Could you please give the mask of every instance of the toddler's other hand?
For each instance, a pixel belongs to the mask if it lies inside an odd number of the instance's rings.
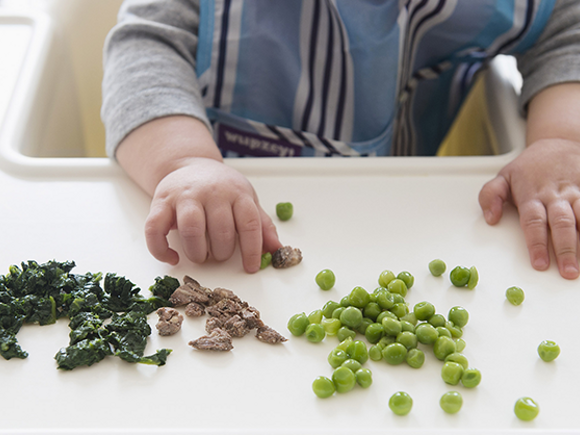
[[[496,178],[484,185],[479,196],[479,201],[487,223],[491,225],[496,224],[501,219],[503,203],[510,201],[517,207],[520,217],[520,223],[524,233],[532,265],[536,270],[545,270],[550,266],[549,247],[551,242],[561,276],[568,279],[575,279],[579,275],[577,254],[578,238],[578,231],[580,220],[580,142],[562,139],[540,139],[531,144],[516,159],[501,170]]]

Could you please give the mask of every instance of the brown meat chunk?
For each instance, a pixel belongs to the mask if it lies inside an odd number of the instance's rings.
[[[264,326],[264,324],[260,318],[260,313],[256,308],[249,306],[250,307],[243,308],[240,315],[245,321],[247,325],[250,329],[258,328]]]
[[[270,344],[275,344],[287,341],[287,339],[276,331],[268,326],[264,326],[257,329],[256,336],[260,341]]]
[[[224,288],[217,287],[212,291],[211,298],[212,305],[224,299],[230,299],[236,302],[241,303],[241,299],[232,291]]]
[[[187,304],[185,308],[185,314],[190,317],[200,317],[204,315],[205,313],[205,308],[204,306],[200,304],[195,302],[190,302],[192,303]]]
[[[285,246],[280,248],[273,254],[272,259],[272,264],[274,268],[287,268],[299,264],[302,260],[302,254],[300,249],[289,247],[291,246]]]
[[[227,332],[233,337],[242,337],[248,334],[252,330],[248,326],[245,320],[243,320],[240,316],[236,314],[227,320],[223,325],[223,329]]]
[[[221,329],[217,328],[212,331],[209,335],[203,336],[189,342],[189,345],[198,350],[223,351],[229,351],[233,348],[232,341],[232,337],[226,332]]]
[[[210,316],[217,317],[223,320],[227,320],[234,315],[240,313],[248,304],[244,302],[237,302],[231,299],[223,299],[211,306],[206,309],[207,312]]]
[[[198,282],[187,276],[184,279],[184,284],[177,288],[170,297],[169,300],[174,306],[179,306],[186,305],[192,302],[195,302],[202,305],[208,304],[212,291],[205,287],[201,286]]]
[[[160,307],[156,312],[159,317],[158,324],[157,322],[156,327],[160,335],[165,336],[172,335],[176,333],[180,330],[183,321],[183,317],[178,311],[173,308],[167,307]]]
[[[205,330],[209,333],[210,333],[215,329],[222,328],[224,322],[219,318],[217,317],[211,317],[206,320]]]

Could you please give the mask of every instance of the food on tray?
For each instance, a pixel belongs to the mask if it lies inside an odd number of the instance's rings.
[[[388,404],[393,413],[397,415],[402,416],[407,415],[411,410],[413,405],[413,401],[411,397],[407,392],[400,391],[393,394],[389,400]]]
[[[538,347],[538,353],[540,357],[543,361],[550,362],[554,360],[559,356],[560,352],[560,348],[558,344],[553,341],[549,340],[543,340]]]
[[[536,418],[539,413],[539,407],[537,403],[533,399],[529,397],[522,397],[517,400],[514,406],[514,412],[517,417],[521,420],[526,421],[530,421]]]
[[[199,317],[207,313],[209,316],[206,322],[205,328],[208,334],[191,341],[189,345],[198,350],[227,351],[233,349],[232,338],[243,337],[256,328],[256,338],[261,341],[272,344],[280,343],[286,341],[285,337],[263,323],[258,310],[239,298],[234,292],[228,289],[217,287],[212,290],[203,286],[197,281],[189,276],[185,276],[183,285],[179,286],[168,299],[176,307],[186,305],[186,314],[192,317]]]
[[[284,202],[282,203],[278,203],[276,206],[276,213],[278,217],[281,221],[286,221],[290,219],[293,215],[293,204],[289,202]]]
[[[176,309],[169,307],[160,307],[156,312],[159,317],[159,319],[156,325],[159,335],[166,336],[173,335],[179,331],[181,327],[183,320],[183,316]]]
[[[431,274],[436,277],[440,276],[444,273],[446,269],[446,265],[444,261],[439,259],[435,259],[430,262],[428,266]]]
[[[437,313],[434,305],[426,301],[417,303],[411,311],[404,297],[415,282],[413,275],[406,271],[395,275],[391,270],[384,270],[379,276],[379,286],[371,293],[361,286],[356,286],[338,302],[328,300],[321,309],[313,310],[308,316],[303,312],[291,316],[287,326],[292,335],[301,336],[314,343],[324,341],[327,337],[335,335],[340,342],[326,358],[333,370],[341,369],[332,378],[318,377],[311,388],[318,397],[328,397],[332,395],[328,382],[334,382],[334,391],[345,392],[353,388],[348,380],[362,378],[357,383],[366,388],[373,382],[367,367],[362,367],[368,360],[384,362],[391,365],[406,364],[413,368],[421,368],[425,362],[425,354],[420,345],[430,346],[435,356],[443,362],[441,377],[447,383],[455,385],[461,383],[468,388],[478,385],[481,380],[481,373],[476,368],[470,368],[466,356],[460,353],[465,347],[465,342],[461,337],[470,315],[463,307],[455,306],[450,309],[447,316]],[[357,334],[364,336],[370,347],[362,340],[356,340]],[[345,371],[350,369],[352,375]]]
[[[302,261],[302,254],[299,248],[293,248],[289,246],[285,246],[278,249],[272,256],[272,266],[277,269],[290,267],[294,266],[298,264]]]
[[[32,261],[21,263],[21,267],[11,265],[8,274],[0,276],[0,354],[6,359],[27,357],[28,353],[21,349],[15,337],[24,323],[50,324],[61,318],[70,318],[69,325],[71,329],[69,346],[61,349],[55,356],[59,369],[70,370],[83,365],[91,365],[112,354],[130,362],[163,365],[171,350],[162,349],[150,356],[143,356],[147,340],[152,331],[147,323],[147,315],[160,307],[170,305],[164,296],[176,283],[170,279],[158,277],[152,288],[153,296],[147,299],[139,294],[140,290],[130,280],[112,273],[107,273],[104,278],[104,286],[101,288],[102,273],[72,274],[75,262],[62,262],[52,261],[42,264]],[[104,320],[111,318],[110,322],[105,324]]]
[[[335,275],[332,270],[328,269],[324,269],[318,273],[315,278],[315,281],[319,287],[323,290],[330,290],[334,285],[336,280]]]
[[[479,279],[479,274],[477,268],[473,266],[469,268],[461,266],[456,266],[450,273],[450,280],[453,285],[457,287],[466,287],[469,289],[473,289],[477,286]]]
[[[272,254],[269,252],[265,252],[267,253],[262,254],[261,258],[261,262],[260,269],[264,269],[271,264],[272,260]]]
[[[512,305],[517,306],[522,304],[525,298],[525,294],[523,290],[519,287],[515,286],[511,286],[513,287],[509,287],[506,291],[506,298]]]
[[[462,396],[459,392],[455,391],[448,391],[441,396],[440,402],[440,406],[446,413],[450,414],[454,414],[460,411],[463,404],[463,400]]]

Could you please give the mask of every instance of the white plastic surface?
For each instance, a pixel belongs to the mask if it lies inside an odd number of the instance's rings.
[[[151,336],[147,354],[161,347],[173,348],[166,366],[160,368],[129,364],[111,357],[98,364],[68,372],[57,371],[53,355],[68,342],[68,326],[64,319],[51,326],[24,326],[17,338],[30,355],[27,360],[0,360],[0,434],[60,433],[267,434],[428,434],[579,433],[577,367],[580,355],[574,328],[580,297],[578,282],[561,279],[554,266],[542,273],[532,270],[515,210],[508,208],[499,226],[486,226],[476,201],[480,187],[518,151],[495,157],[427,159],[332,159],[280,160],[240,160],[229,163],[248,174],[265,208],[274,218],[282,241],[303,250],[304,262],[288,270],[267,269],[253,275],[244,274],[238,254],[224,264],[191,265],[184,256],[177,268],[161,264],[148,255],[142,231],[150,200],[107,159],[26,157],[19,151],[27,130],[39,127],[30,121],[41,91],[42,71],[50,66],[51,23],[43,16],[29,17],[33,35],[0,137],[0,225],[3,229],[0,270],[21,261],[75,260],[77,273],[102,271],[123,274],[145,290],[159,275],[192,276],[208,287],[227,287],[260,310],[264,321],[290,338],[284,345],[268,346],[249,336],[234,341],[234,351],[220,355],[192,350],[186,343],[204,333],[204,319],[185,319],[183,330],[174,337]],[[324,400],[316,398],[310,388],[315,376],[332,374],[325,357],[338,342],[331,336],[320,344],[310,344],[302,337],[290,337],[285,324],[293,313],[321,308],[328,299],[338,300],[358,284],[372,292],[384,268],[414,273],[415,283],[407,298],[411,305],[428,299],[445,315],[451,306],[463,305],[471,314],[464,336],[467,346],[463,354],[484,374],[481,386],[471,390],[446,385],[440,378],[441,363],[428,352],[422,370],[370,361],[365,364],[373,371],[374,385]],[[481,283],[472,291],[452,287],[446,274],[438,279],[428,274],[427,263],[437,257],[449,265],[477,266]],[[542,408],[538,419],[524,424],[513,415],[514,400],[524,395],[533,397]],[[413,411],[406,417],[395,416],[387,407],[389,396],[402,389],[414,397]],[[458,415],[446,415],[438,406],[439,397],[451,388],[462,392],[465,406]],[[553,363],[543,363],[535,351],[544,338],[559,342],[563,354]],[[316,287],[313,277],[323,268],[332,268],[338,277],[335,288],[325,293]],[[512,284],[524,288],[527,300],[518,308],[507,303],[503,292]],[[276,222],[275,203],[291,200],[296,211],[289,222]],[[499,104],[499,109],[514,112],[514,104]],[[181,252],[174,233],[170,235],[171,245]]]

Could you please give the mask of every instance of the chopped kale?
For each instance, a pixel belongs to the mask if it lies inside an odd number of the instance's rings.
[[[4,358],[8,360],[12,358],[18,358],[23,359],[27,357],[28,353],[22,350],[20,346],[17,342],[15,335],[5,330],[0,330],[0,354]]]
[[[180,285],[179,281],[175,278],[167,275],[162,278],[160,277],[155,277],[155,282],[149,289],[153,295],[163,299],[168,300],[173,293]]]
[[[150,356],[143,356],[151,329],[147,322],[147,315],[162,306],[171,305],[165,296],[171,287],[180,284],[172,277],[157,278],[151,289],[155,288],[154,296],[146,300],[140,293],[140,289],[124,277],[109,273],[104,278],[104,290],[100,284],[102,273],[72,274],[75,262],[63,262],[51,261],[41,264],[31,260],[18,266],[10,266],[8,275],[0,275],[0,355],[6,359],[27,357],[28,353],[21,349],[15,337],[23,323],[51,324],[60,318],[66,317],[70,319],[69,346],[60,350],[55,356],[59,369],[71,370],[79,366],[89,366],[110,355],[115,355],[127,361],[147,364],[164,365],[171,350],[163,349]],[[111,322],[105,325],[105,320],[112,317]]]

